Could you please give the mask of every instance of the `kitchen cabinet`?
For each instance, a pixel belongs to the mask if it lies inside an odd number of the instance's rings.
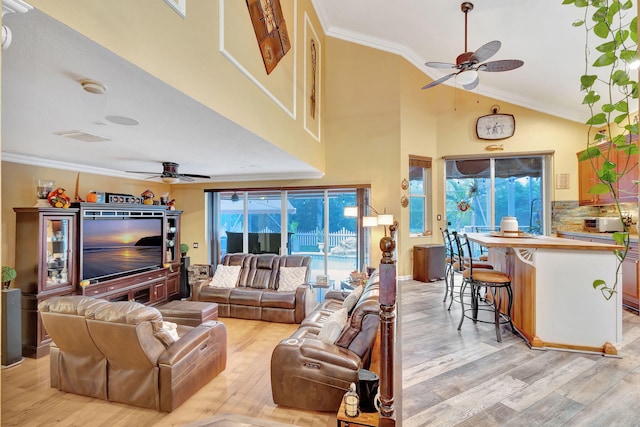
[[[589,194],[588,192],[591,187],[600,182],[596,170],[602,166],[603,159],[600,157],[592,159],[578,162],[579,206],[592,205],[606,205],[615,203],[615,199],[611,193],[601,194]],[[626,165],[627,172],[613,185],[618,195],[619,202],[629,202],[633,203],[638,202],[638,188],[634,181],[638,181],[638,154],[627,155],[625,152],[616,151],[612,152],[613,160],[616,164],[616,172],[621,173],[625,170]],[[606,150],[609,143],[599,144],[600,150]],[[584,151],[577,153],[578,160]]]
[[[31,208],[14,208],[16,215],[16,267],[17,275],[14,285],[22,291],[21,305],[22,329],[22,352],[24,356],[37,358],[48,354],[50,339],[42,323],[37,307],[41,301],[54,296],[69,295],[75,293],[76,279],[75,259],[78,209],[44,208],[35,207]]]

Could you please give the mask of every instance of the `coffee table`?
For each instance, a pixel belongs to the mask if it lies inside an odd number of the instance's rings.
[[[164,321],[173,322],[181,325],[192,326],[197,326],[209,320],[218,320],[218,304],[214,303],[182,300],[173,300],[156,308],[161,312]]]

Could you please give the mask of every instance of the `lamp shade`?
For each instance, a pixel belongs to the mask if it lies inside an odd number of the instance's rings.
[[[391,214],[382,214],[378,215],[377,220],[378,225],[392,225],[394,221],[393,215]]]
[[[354,218],[358,216],[358,211],[357,206],[345,206],[344,209],[344,217],[354,217]]]
[[[378,225],[378,218],[374,216],[364,216],[362,225],[365,227],[374,227]]]

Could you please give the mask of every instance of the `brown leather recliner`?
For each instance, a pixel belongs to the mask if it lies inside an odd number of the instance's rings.
[[[64,369],[67,375],[82,383],[95,380],[96,372],[88,368],[86,363],[76,363],[78,345],[73,346],[67,345],[80,335],[93,342],[92,355],[96,357],[101,353],[107,369],[96,380],[105,385],[107,395],[92,395],[113,401],[170,412],[177,407],[226,368],[226,329],[221,322],[210,321],[196,327],[178,325],[179,340],[175,341],[162,328],[162,317],[158,309],[133,302],[108,302],[100,300],[84,309],[85,327],[78,309],[74,314],[69,307],[73,305],[83,307],[88,297],[70,296],[52,298],[42,302],[39,306],[43,322],[54,342],[51,353],[57,356],[51,359],[52,376]],[[88,394],[84,387],[67,387],[66,391],[81,394]],[[87,333],[78,334],[78,328],[85,329]]]
[[[347,324],[335,344],[328,344],[318,339],[318,335],[323,323],[331,313],[340,308],[345,297],[344,293],[336,291],[329,292],[323,303],[305,318],[300,327],[289,337],[281,341],[273,351],[271,362],[271,383],[273,399],[276,404],[291,407],[310,410],[335,412],[339,408],[342,398],[352,382],[357,382],[359,369],[369,367],[371,354],[379,326],[379,285],[377,272],[367,283],[361,296],[349,315]]]

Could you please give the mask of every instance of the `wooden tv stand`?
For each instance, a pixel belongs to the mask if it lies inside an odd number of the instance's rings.
[[[123,277],[92,284],[78,288],[81,295],[105,299],[111,301],[132,301],[139,302],[143,304],[155,305],[166,301],[168,295],[176,295],[179,289],[168,289],[168,268],[162,268],[160,269],[134,274]],[[176,280],[169,283],[174,287],[180,284]]]

